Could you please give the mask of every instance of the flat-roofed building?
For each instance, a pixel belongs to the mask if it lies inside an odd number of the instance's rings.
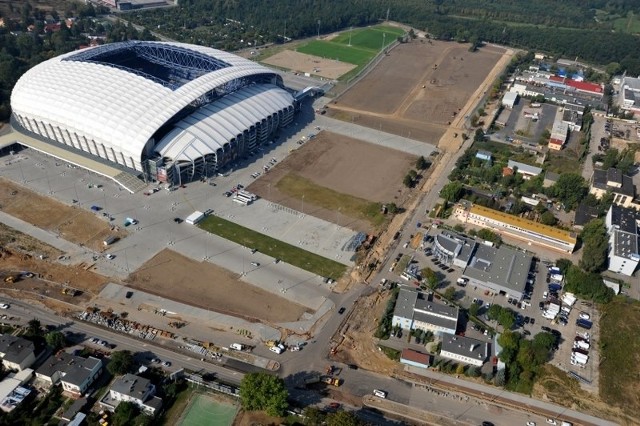
[[[451,334],[444,334],[442,337],[442,343],[440,356],[464,363],[476,366],[482,366],[489,356],[489,347],[487,342],[483,342],[478,340],[462,336]]]
[[[540,168],[523,163],[511,160],[509,159],[507,167],[511,169],[522,175],[525,180],[527,180],[533,177],[537,176],[542,173],[542,169]]]
[[[465,269],[462,276],[469,280],[469,285],[476,286],[494,293],[511,297],[519,300],[523,298],[529,273],[534,256],[513,249],[503,245],[497,248],[482,244],[479,244],[473,254],[469,264]]]
[[[640,211],[634,209],[626,208],[613,204],[608,211],[605,222],[609,236],[609,271],[632,277],[640,262]]]
[[[572,253],[575,247],[577,240],[577,234],[571,231],[567,231],[556,228],[478,205],[474,205],[468,202],[464,202],[457,205],[454,211],[453,217],[462,222],[492,229],[496,232],[536,245],[542,246],[567,253]]]
[[[557,120],[553,124],[549,141],[549,149],[557,150],[561,150],[564,146],[567,140],[569,131],[569,125],[563,121]]]

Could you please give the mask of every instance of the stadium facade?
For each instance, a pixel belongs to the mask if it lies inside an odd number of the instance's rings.
[[[175,184],[211,176],[225,166],[272,139],[279,129],[291,123],[295,113],[295,101],[276,72],[254,62],[226,52],[195,45],[162,42],[128,41],[72,52],[41,63],[24,74],[15,86],[11,96],[14,126],[47,142],[115,166],[151,181],[167,182]]]

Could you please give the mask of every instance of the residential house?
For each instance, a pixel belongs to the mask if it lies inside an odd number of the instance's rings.
[[[133,403],[143,412],[148,415],[154,416],[160,409],[162,405],[162,399],[155,396],[156,388],[149,380],[136,375],[127,374],[116,379],[113,383],[107,395],[100,401],[100,405],[113,412],[120,402],[124,401]]]
[[[101,373],[102,369],[102,360],[92,357],[85,358],[69,354],[65,352],[60,352],[50,356],[36,371],[36,377],[41,380],[51,385],[56,385],[60,383],[65,391],[76,397],[83,396]]]
[[[480,367],[482,366],[489,356],[489,347],[487,342],[483,342],[478,340],[462,336],[451,334],[443,334],[440,356],[464,363]]]
[[[0,335],[0,358],[2,358],[2,364],[7,369],[20,371],[31,366],[35,361],[35,348],[33,342],[23,338],[10,335]]]

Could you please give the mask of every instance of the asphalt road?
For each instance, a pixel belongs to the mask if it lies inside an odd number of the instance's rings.
[[[164,361],[169,361],[173,364],[167,371],[176,371],[183,368],[195,371],[205,371],[214,373],[219,380],[232,384],[239,384],[244,374],[210,363],[201,361],[197,358],[184,355],[150,342],[143,341],[91,324],[59,316],[41,308],[10,299],[1,300],[10,304],[10,308],[4,312],[8,315],[21,318],[25,323],[34,318],[39,319],[43,325],[53,325],[66,334],[74,343],[81,343],[94,336],[116,345],[115,350],[128,350],[133,353],[140,352],[143,357],[156,357]]]

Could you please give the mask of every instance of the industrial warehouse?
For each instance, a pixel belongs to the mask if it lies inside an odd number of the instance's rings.
[[[17,83],[11,97],[13,127],[33,140],[31,147],[112,178],[131,191],[131,186],[126,183],[132,176],[143,180],[179,184],[211,176],[232,162],[271,140],[279,129],[291,123],[295,112],[293,95],[286,90],[279,74],[256,63],[226,52],[200,46],[174,43],[127,41],[74,52],[51,59],[29,70]],[[101,166],[86,165],[80,156],[122,172],[123,176],[103,171]]]

